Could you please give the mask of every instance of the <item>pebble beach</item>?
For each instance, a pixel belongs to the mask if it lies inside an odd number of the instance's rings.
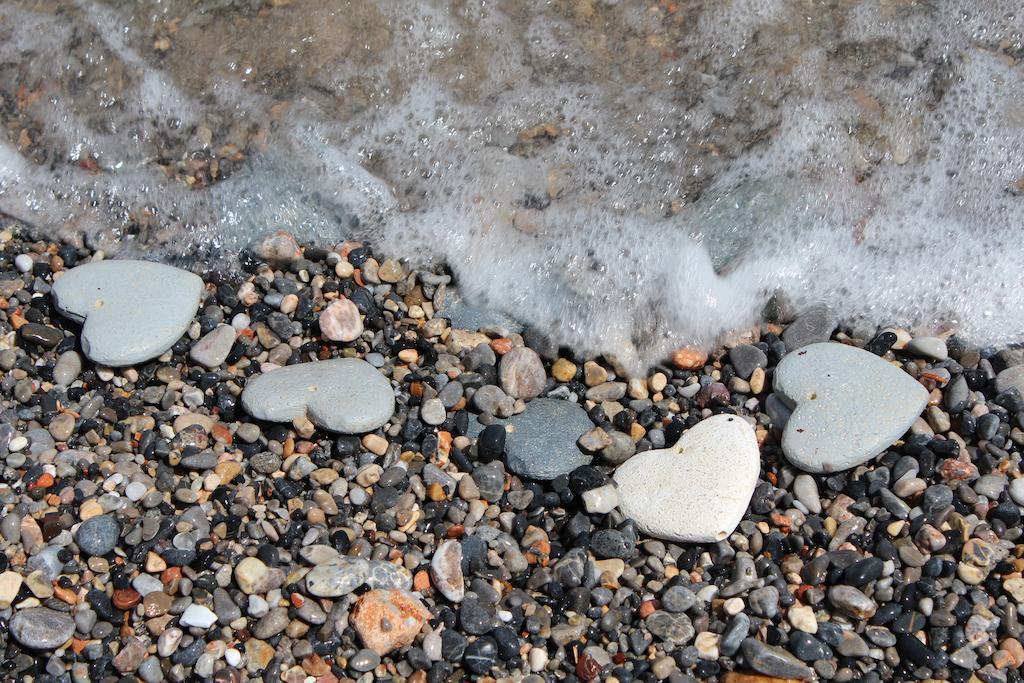
[[[48,242],[9,228],[0,234],[0,679],[7,681],[360,681],[645,681],[751,683],[794,681],[1021,681],[1024,551],[1020,518],[1024,504],[1024,349],[973,346],[950,330],[938,336],[915,336],[906,328],[846,329],[825,305],[792,312],[781,300],[754,329],[736,332],[715,349],[681,348],[640,376],[630,376],[614,357],[582,358],[500,312],[473,307],[448,271],[416,271],[362,243],[302,244],[286,232],[268,234],[238,254],[237,271],[201,275],[153,262],[111,259],[82,245]]]

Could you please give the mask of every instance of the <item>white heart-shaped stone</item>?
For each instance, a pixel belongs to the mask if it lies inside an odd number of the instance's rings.
[[[52,293],[57,310],[83,325],[81,337],[82,350],[93,362],[114,367],[121,367],[143,362],[159,356],[169,350],[187,329],[197,311],[204,287],[202,279],[188,271],[148,261],[118,260],[87,263],[69,270],[54,282]]]
[[[287,422],[305,416],[317,426],[336,432],[354,434],[369,432],[385,424],[394,413],[395,406],[394,393],[389,380],[370,364],[361,359],[349,358],[297,364],[274,370],[250,380],[242,394],[243,407],[252,416],[258,419],[279,422]]]
[[[702,543],[719,541],[729,536],[740,522],[750,502],[760,471],[760,454],[753,428],[742,417],[722,414],[702,421],[684,433],[674,447],[638,453],[617,468],[614,476],[621,498],[619,510],[636,521],[640,530],[649,535],[668,540]]]
[[[836,472],[857,466],[877,456],[904,434],[925,408],[928,400],[928,390],[899,368],[869,352],[843,344],[827,342],[809,345],[785,356],[776,369],[773,383],[776,394],[793,409],[783,430],[782,447],[788,460],[803,470],[816,473]]]

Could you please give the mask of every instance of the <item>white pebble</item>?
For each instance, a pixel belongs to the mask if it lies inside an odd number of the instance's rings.
[[[216,622],[217,617],[211,610],[204,606],[192,604],[184,611],[178,622],[183,626],[205,628],[209,628]]]
[[[229,666],[236,667],[240,664],[242,659],[241,654],[236,648],[228,648],[224,654],[224,659]]]
[[[610,483],[599,487],[585,491],[582,495],[582,497],[585,508],[589,514],[607,514],[620,504],[620,497],[616,486]]]
[[[9,441],[8,448],[9,452],[18,452],[24,449],[28,444],[28,440],[23,436],[18,436]]]
[[[15,259],[15,265],[18,271],[22,273],[26,273],[32,270],[34,263],[34,261],[30,255],[26,254],[20,254]]]
[[[147,491],[147,487],[144,483],[135,481],[129,484],[125,489],[125,496],[132,501],[137,501],[144,497]]]
[[[535,647],[530,650],[529,659],[530,668],[532,672],[537,673],[544,670],[548,661],[548,655],[544,647]]]
[[[261,597],[255,594],[249,596],[247,610],[249,616],[256,618],[260,618],[266,615],[269,611],[269,603]]]
[[[242,313],[238,313],[231,319],[231,325],[235,330],[240,331],[248,328],[251,322],[250,317],[246,314]]]

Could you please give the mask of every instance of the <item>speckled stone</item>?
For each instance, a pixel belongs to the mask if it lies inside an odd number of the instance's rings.
[[[759,451],[753,428],[742,418],[731,415],[717,415],[704,420],[686,432],[672,448],[642,452],[619,466],[614,475],[621,499],[620,510],[633,519],[644,533],[664,539],[688,542],[717,542],[727,537],[739,523],[750,502],[760,469]]]
[[[96,556],[102,556],[112,551],[116,545],[120,534],[120,526],[114,518],[108,515],[100,515],[88,519],[79,526],[75,536],[75,540],[80,549],[86,554]]]
[[[354,434],[369,432],[385,424],[394,415],[395,405],[394,393],[389,381],[373,366],[360,359],[348,358],[298,364],[277,369],[252,379],[247,385],[242,395],[242,403],[248,413],[258,419],[280,422],[289,422],[304,415],[317,426],[335,432]]]
[[[54,283],[52,293],[56,307],[60,312],[83,325],[81,337],[82,350],[93,362],[116,367],[134,365],[159,356],[171,348],[189,326],[199,305],[204,287],[202,279],[187,271],[161,264],[144,261],[118,260],[88,263],[69,270]]]
[[[9,623],[9,630],[14,639],[23,646],[38,650],[54,649],[68,641],[74,633],[75,623],[71,616],[45,607],[35,607],[18,611],[11,619]]]
[[[866,351],[837,343],[821,343],[808,346],[786,356],[776,369],[774,383],[775,393],[794,409],[785,426],[782,441],[783,450],[790,462],[804,470],[816,473],[837,472],[862,464],[879,454],[905,433],[927,405],[928,393],[918,382],[895,366]]]
[[[305,577],[306,588],[310,594],[319,597],[336,598],[350,593],[366,582],[369,572],[369,566],[368,561],[364,559],[345,557],[338,557],[315,567],[308,572]]]

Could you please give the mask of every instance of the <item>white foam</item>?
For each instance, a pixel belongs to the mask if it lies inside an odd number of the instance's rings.
[[[676,12],[633,2],[554,3],[529,14],[481,4],[451,10],[443,3],[364,2],[343,12],[292,5],[258,13],[152,0],[129,14],[106,4],[82,2],[55,17],[9,2],[0,4],[0,15],[31,33],[0,28],[0,88],[9,96],[25,83],[46,95],[18,114],[40,141],[48,160],[25,159],[11,141],[0,146],[0,209],[39,226],[70,226],[121,241],[169,241],[168,255],[205,246],[231,251],[266,230],[281,228],[324,241],[360,234],[391,254],[448,262],[465,294],[541,328],[583,352],[611,352],[637,371],[684,343],[710,344],[724,332],[752,323],[771,293],[782,288],[797,306],[826,300],[852,323],[930,327],[952,323],[978,343],[1020,341],[1024,323],[1024,285],[1017,274],[1024,259],[1024,103],[1021,99],[1023,44],[1014,2],[918,4],[866,1],[811,9],[799,0],[740,0],[690,3]],[[165,179],[156,162],[200,156],[228,142],[243,145],[248,159],[227,179],[199,192]],[[151,45],[175,17],[181,17],[166,57]],[[543,123],[557,136],[516,137]],[[85,158],[97,160],[99,173],[78,167]]]

